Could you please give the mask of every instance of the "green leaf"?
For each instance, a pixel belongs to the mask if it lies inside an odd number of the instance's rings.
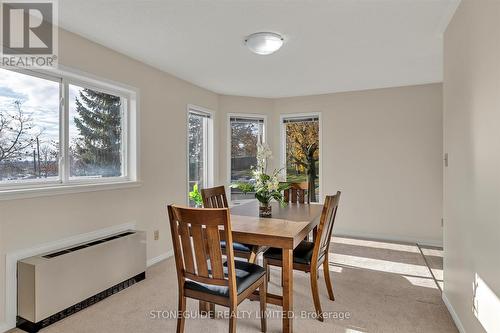
[[[253,184],[244,182],[239,182],[237,183],[233,183],[229,186],[232,188],[238,189],[242,191],[244,193],[255,192],[255,187]]]
[[[189,199],[193,201],[196,205],[201,207],[203,205],[203,201],[200,191],[199,193],[199,188],[197,182],[195,185],[194,183],[193,189],[190,193],[189,191]]]
[[[285,182],[279,184],[279,189],[278,189],[280,192],[285,190],[289,189],[291,185],[289,184],[291,183]]]

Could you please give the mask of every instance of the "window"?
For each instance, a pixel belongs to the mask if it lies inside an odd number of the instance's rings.
[[[117,177],[121,177],[125,175],[123,159],[124,155],[122,131],[124,105],[125,101],[122,97],[92,89],[73,85],[69,85],[69,116],[70,178],[75,179]]]
[[[252,170],[256,165],[257,161],[257,144],[265,142],[265,117],[251,115],[247,116],[234,114],[229,116],[230,148],[230,182],[233,183],[241,181],[250,181],[253,179]],[[240,190],[231,188],[231,199],[236,200],[246,198]]]
[[[192,191],[196,184],[199,188],[206,188],[212,186],[212,164],[213,158],[212,154],[213,138],[213,125],[212,112],[198,107],[190,106],[188,108],[188,192]],[[190,201],[190,206],[195,204]]]
[[[282,116],[282,162],[285,172],[287,181],[300,183],[305,181],[308,185],[308,194],[311,202],[315,202],[319,201],[320,189],[320,118],[317,113],[312,115]]]
[[[21,185],[32,182],[55,181],[59,180],[59,131],[60,81],[46,77],[30,76],[11,71],[0,69],[0,185],[5,186]]]
[[[130,112],[129,102],[135,96],[133,92],[115,89],[104,83],[100,86],[95,80],[91,79],[87,82],[80,77],[68,75],[57,75],[26,71],[17,71],[0,69],[0,193],[7,194],[10,190],[46,188],[73,185],[98,184],[135,180],[135,167],[131,166],[131,157],[135,143],[128,145],[130,133],[127,120]]]

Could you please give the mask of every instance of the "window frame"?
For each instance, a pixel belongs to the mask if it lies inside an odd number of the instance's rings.
[[[203,164],[206,166],[203,171],[205,184],[204,184],[206,188],[213,186],[214,182],[214,134],[215,112],[207,108],[191,104],[188,104],[186,110],[186,187],[186,201],[188,205],[190,204],[189,195],[190,190],[189,155],[189,117],[190,113],[199,114],[208,118],[209,120],[205,125],[204,131],[205,137],[203,145],[204,145],[204,160],[207,162]]]
[[[229,198],[231,198],[231,189],[228,187],[231,183],[231,172],[232,174],[231,165],[231,118],[242,118],[263,120],[263,134],[262,136],[263,140],[262,144],[268,142],[268,132],[267,128],[268,124],[268,119],[267,115],[263,114],[253,113],[228,113],[227,116],[226,135],[227,133],[226,156],[226,181],[227,179]]]
[[[123,92],[115,90],[99,87],[77,79],[63,79],[63,89],[68,90],[65,94],[63,98],[65,104],[64,109],[64,127],[63,132],[64,151],[69,152],[69,123],[70,119],[69,110],[69,86],[71,85],[93,90],[112,95],[120,98],[122,102],[121,111],[123,116],[121,120],[121,137],[122,151],[121,162],[122,176],[116,177],[93,178],[87,179],[78,179],[78,177],[71,177],[71,170],[66,170],[63,176],[64,182],[71,184],[100,183],[120,182],[129,181],[130,177],[128,173],[128,158],[129,152],[128,141],[128,130],[129,106],[128,97]],[[65,166],[70,167],[69,154],[61,155],[65,161]]]
[[[57,180],[50,180],[42,181],[38,180],[4,184],[0,183],[0,200],[4,200],[73,193],[140,186],[138,158],[139,154],[138,150],[139,144],[138,127],[138,90],[130,86],[104,79],[60,65],[58,69],[40,70],[5,67],[0,68],[30,76],[44,79],[59,83],[59,147],[58,176]],[[69,85],[75,85],[80,87],[93,89],[120,97],[123,101],[122,110],[122,176],[84,179],[70,179],[69,152]]]
[[[319,192],[318,203],[323,202],[323,179],[322,175],[323,171],[323,163],[322,165],[324,151],[322,145],[323,140],[322,139],[323,132],[322,127],[322,112],[318,111],[319,112],[299,113],[292,113],[280,114],[280,168],[282,168],[282,175],[286,181],[287,174],[286,165],[286,140],[285,119],[295,119],[311,117],[318,117],[319,135],[319,149],[320,153],[319,158],[319,168],[318,172],[319,184]]]

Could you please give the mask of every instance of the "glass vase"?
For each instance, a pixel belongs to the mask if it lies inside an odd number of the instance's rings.
[[[262,217],[271,217],[272,215],[272,206],[268,203],[264,203],[260,202],[259,205],[259,216]]]

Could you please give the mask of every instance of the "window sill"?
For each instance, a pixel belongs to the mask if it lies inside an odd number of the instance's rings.
[[[140,187],[142,183],[138,181],[119,181],[121,182],[98,183],[76,184],[72,184],[62,185],[60,184],[48,186],[29,188],[12,189],[4,190],[0,190],[0,201],[8,200],[32,198],[47,196],[52,196],[87,192],[91,192],[107,190],[113,190],[131,188]]]

